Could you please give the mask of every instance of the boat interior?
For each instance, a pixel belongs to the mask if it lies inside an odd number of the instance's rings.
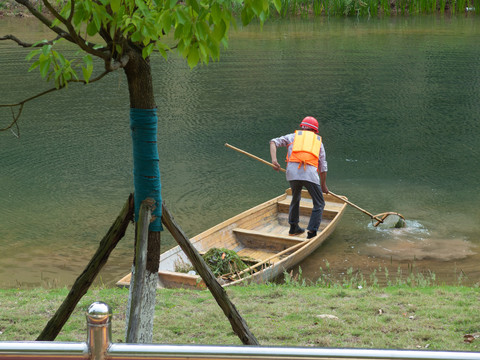
[[[301,247],[307,241],[306,232],[297,236],[289,236],[289,230],[288,215],[291,198],[291,190],[287,189],[284,195],[261,204],[217,225],[190,239],[193,244],[200,254],[205,254],[210,248],[223,248],[235,251],[245,263],[261,265],[255,268],[259,270],[269,264],[275,263],[288,256]],[[198,276],[185,270],[190,266],[190,261],[178,246],[161,254],[159,273],[159,287],[175,287],[200,288],[205,286]],[[320,228],[317,233],[317,237],[323,236],[323,231],[342,210],[345,205],[341,200],[329,195],[325,195],[325,205]],[[306,228],[308,223],[313,204],[308,192],[304,189],[300,205],[300,226]]]

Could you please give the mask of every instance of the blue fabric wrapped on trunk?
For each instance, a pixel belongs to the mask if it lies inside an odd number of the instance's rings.
[[[141,202],[147,198],[151,198],[155,200],[155,209],[152,215],[157,218],[150,224],[149,231],[163,231],[161,220],[162,208],[160,172],[159,167],[159,157],[157,145],[157,127],[158,121],[156,109],[140,109],[130,108],[130,124],[133,146],[134,178],[135,220],[137,222]]]

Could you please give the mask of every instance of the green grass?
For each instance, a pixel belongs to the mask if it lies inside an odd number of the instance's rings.
[[[284,284],[253,285],[228,288],[227,293],[261,345],[281,346],[349,347],[360,348],[480,351],[480,337],[471,343],[464,343],[464,334],[480,335],[480,289],[476,287],[454,286],[413,286],[406,283],[384,287],[361,285],[356,281],[346,281],[327,286],[306,286],[304,282],[287,276]],[[208,291],[170,290],[158,290],[153,339],[154,343],[241,345],[240,341],[232,330],[228,321]],[[68,289],[13,289],[0,291],[0,341],[23,340],[34,340],[67,295]],[[85,311],[93,301],[104,301],[113,308],[112,333],[114,342],[122,342],[124,338],[126,304],[128,300],[128,290],[113,288],[97,288],[91,290],[84,296],[58,337],[56,341],[86,341]]]

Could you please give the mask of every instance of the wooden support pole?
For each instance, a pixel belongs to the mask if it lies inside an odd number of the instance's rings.
[[[218,282],[210,269],[202,257],[193,246],[187,237],[176,223],[173,217],[163,203],[162,206],[162,222],[175,239],[183,251],[188,257],[201,277],[228,319],[233,329],[244,345],[259,345],[258,341],[250,331],[246,323],[239,313],[234,305],[229,299],[225,290]]]
[[[133,196],[131,193],[129,198],[114,223],[110,228],[107,233],[101,241],[96,252],[83,272],[76,280],[67,296],[57,311],[47,324],[36,340],[39,341],[53,341],[59,333],[80,300],[87,291],[94,280],[107,261],[109,256],[117,244],[122,239],[129,224],[133,219],[134,206],[133,201]]]
[[[152,306],[145,302],[145,292],[150,284],[147,284],[147,254],[149,235],[149,227],[152,217],[152,212],[154,208],[155,200],[151,199],[146,199],[141,203],[136,231],[136,237],[135,256],[130,287],[129,306],[127,319],[126,338],[126,343],[142,343],[151,342],[153,326]],[[156,291],[156,281],[154,284],[154,291]]]

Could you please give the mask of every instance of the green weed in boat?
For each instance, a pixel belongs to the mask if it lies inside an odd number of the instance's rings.
[[[248,267],[241,259],[238,254],[234,251],[221,248],[213,248],[204,253],[203,257],[215,276],[220,276],[225,274],[238,272],[243,270]]]

